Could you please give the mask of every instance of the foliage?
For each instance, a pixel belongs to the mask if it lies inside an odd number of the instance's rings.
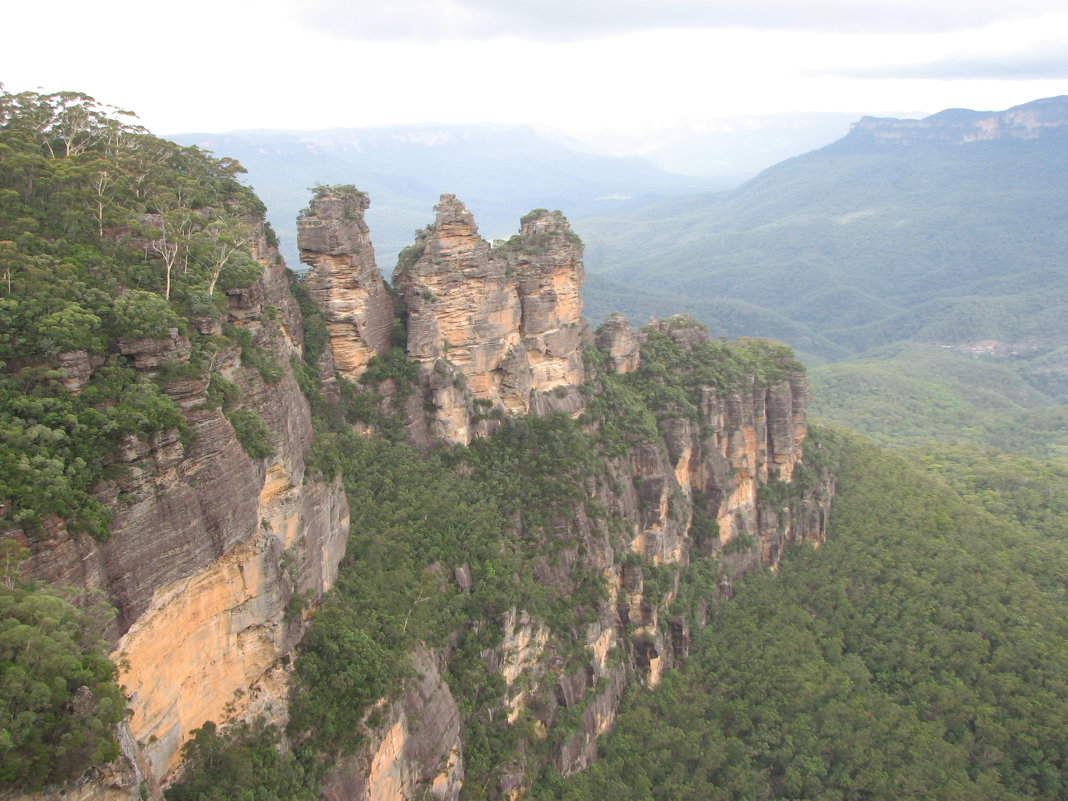
[[[280,732],[260,719],[253,724],[239,723],[220,733],[212,721],[197,729],[183,748],[184,767],[180,779],[165,792],[166,801],[276,801],[316,801],[320,798],[315,776],[307,773],[293,753],[280,751]]]
[[[226,418],[232,425],[236,438],[246,453],[254,459],[262,459],[274,456],[275,450],[271,442],[271,433],[260,417],[253,411],[245,409],[235,409],[224,413]]]
[[[1063,797],[1068,755],[1061,733],[1068,720],[1068,655],[1064,592],[1066,544],[1022,527],[1014,517],[983,512],[925,473],[855,438],[822,437],[823,458],[840,462],[834,516],[826,545],[789,554],[777,576],[752,575],[710,626],[695,635],[694,652],[683,671],[668,675],[655,693],[632,693],[599,760],[587,774],[564,782],[551,776],[530,795],[536,799],[739,799],[966,798],[1051,799]]]
[[[291,292],[296,300],[302,316],[304,336],[303,358],[306,364],[313,369],[317,368],[318,363],[329,343],[329,334],[324,317],[312,299],[307,288],[292,271],[286,270]]]
[[[75,92],[12,94],[0,91],[0,363],[0,495],[11,502],[7,518],[35,537],[45,516],[53,514],[102,539],[108,532],[108,513],[91,493],[111,452],[131,436],[146,440],[177,427],[188,445],[189,435],[176,405],[148,379],[128,367],[121,343],[195,332],[197,320],[218,318],[225,288],[253,283],[261,268],[247,251],[263,205],[235,179],[243,170],[238,163],[159,139],[129,121],[130,115]],[[79,394],[64,387],[65,371],[56,369],[61,354],[77,355],[78,350],[92,356],[89,385]],[[202,375],[209,338],[193,333],[193,358],[184,364],[170,363],[158,372],[161,383],[189,373]],[[271,381],[282,374],[251,342],[243,358]]]
[[[0,584],[0,788],[33,790],[79,777],[88,767],[115,759],[119,752],[112,730],[125,716],[125,700],[115,681],[97,618],[73,605],[70,598],[53,589],[28,587],[15,588]]]
[[[790,372],[803,370],[788,347],[770,341],[742,339],[731,342],[709,339],[703,325],[685,317],[675,317],[665,322],[672,330],[688,332],[678,340],[655,324],[645,328],[639,370],[622,376],[600,371],[599,351],[586,352],[587,366],[597,373],[597,379],[582,388],[586,404],[584,422],[598,425],[602,447],[612,455],[621,456],[636,442],[658,440],[657,420],[669,418],[701,419],[702,393],[710,388],[721,398],[736,392],[748,392],[755,386],[766,387],[785,379]]]
[[[96,370],[85,390],[75,396],[62,383],[64,374],[42,368],[24,369],[12,377],[0,375],[0,496],[9,501],[8,519],[34,537],[40,530],[41,523],[47,514],[68,519],[75,530],[83,530],[101,539],[107,537],[109,517],[107,509],[91,496],[91,489],[103,474],[107,455],[130,436],[146,440],[165,430],[184,427],[178,407],[149,380],[116,362]]]
[[[913,447],[933,440],[967,442],[1030,455],[1035,458],[1068,458],[1068,413],[1059,394],[1048,394],[1036,385],[1058,392],[1049,381],[1036,380],[1036,376],[1056,375],[1063,369],[1060,358],[1051,363],[1052,353],[1029,357],[981,357],[951,352],[942,348],[909,344],[875,350],[861,359],[819,367],[810,372],[815,398],[811,410],[814,415],[863,432],[880,443],[897,447]]]

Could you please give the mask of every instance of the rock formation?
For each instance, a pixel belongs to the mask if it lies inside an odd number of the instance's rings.
[[[309,407],[287,363],[301,354],[304,327],[276,252],[261,237],[255,248],[265,272],[255,286],[229,291],[228,323],[244,330],[256,348],[277,358],[281,376],[272,383],[243,361],[234,339],[215,354],[210,372],[238,387],[243,407],[259,415],[272,435],[275,456],[256,459],[244,452],[225,413],[208,400],[209,375],[173,380],[165,389],[182,409],[196,445],[172,430],[149,443],[131,441],[113,457],[115,470],[97,493],[115,511],[111,539],[105,543],[74,537],[56,520],[34,549],[32,572],[49,581],[101,590],[120,612],[110,633],[133,715],[121,734],[129,760],[117,783],[128,798],[142,781],[153,796],[179,763],[181,746],[202,723],[257,716],[279,723],[287,718],[285,656],[299,642],[315,604],[334,582],[348,531],[348,508],[340,481],[315,481],[305,467],[313,436]],[[589,615],[570,631],[556,631],[531,610],[514,605],[496,619],[471,622],[501,635],[479,658],[502,688],[489,719],[527,727],[539,739],[560,727],[538,757],[494,767],[487,797],[519,798],[546,759],[564,776],[589,766],[629,684],[653,685],[688,652],[691,622],[673,609],[681,569],[698,556],[713,557],[719,574],[716,596],[702,600],[708,607],[730,596],[732,583],[746,568],[777,565],[786,542],[823,540],[832,487],[826,477],[772,498],[765,489],[790,485],[801,457],[809,389],[803,373],[787,371],[781,380],[762,384],[753,376],[722,388],[702,385],[688,413],[660,412],[643,435],[605,453],[602,473],[578,478],[585,495],[544,531],[524,531],[522,514],[513,519],[515,541],[541,536],[532,564],[537,582],[565,600],[595,579],[605,593],[586,601]],[[602,355],[586,376],[579,346],[590,341],[581,318],[582,247],[559,212],[536,211],[523,218],[519,235],[492,247],[480,237],[470,213],[452,195],[443,195],[434,222],[402,256],[395,279],[408,313],[407,349],[419,372],[418,392],[392,408],[414,429],[456,445],[490,433],[503,417],[584,411],[577,387],[589,379],[589,391],[643,378],[641,350],[655,337],[668,338],[684,351],[709,345],[707,330],[685,319],[658,322],[636,332],[619,316],[608,319],[595,338]],[[367,801],[419,797],[455,801],[466,776],[459,705],[448,685],[446,669],[461,632],[443,632],[434,649],[420,643],[412,653],[413,675],[397,698],[383,698],[365,715],[362,747],[333,761],[323,777],[327,801]],[[328,319],[332,343],[317,367],[320,376],[359,379],[371,358],[389,347],[394,303],[374,265],[359,192],[321,190],[300,222],[302,258],[313,267],[306,283]],[[191,357],[190,341],[176,331],[164,339],[120,343],[125,357],[139,370],[152,374]],[[75,351],[60,360],[73,392],[83,387],[95,363]],[[479,581],[467,565],[451,566],[464,593]],[[591,406],[581,425],[592,434],[607,423]]]
[[[902,119],[865,117],[853,124],[848,138],[843,141],[864,140],[880,145],[906,145],[924,142],[958,145],[1002,139],[1032,140],[1041,138],[1064,137],[1068,131],[1068,97],[1060,96],[1037,100],[999,112],[974,111],[966,109],[948,109],[921,119]]]
[[[589,500],[562,511],[534,571],[539,583],[568,598],[585,575],[603,575],[608,597],[578,637],[586,658],[561,662],[569,638],[522,608],[513,607],[497,622],[502,633],[497,647],[482,654],[488,671],[500,675],[504,694],[493,715],[512,723],[533,719],[535,732],[551,732],[576,709],[579,723],[550,750],[549,760],[564,775],[586,768],[596,756],[599,738],[611,728],[625,688],[636,681],[654,686],[689,651],[689,621],[669,608],[679,592],[678,569],[700,555],[715,558],[720,577],[715,595],[704,600],[707,610],[731,596],[733,583],[746,569],[777,566],[787,542],[823,542],[833,487],[825,476],[807,489],[793,488],[789,500],[764,498],[764,490],[773,479],[788,487],[801,458],[809,387],[802,372],[787,372],[783,379],[764,386],[753,377],[731,392],[701,387],[698,417],[665,415],[658,420],[659,437],[629,446],[623,456],[607,458],[605,478],[588,482]],[[374,735],[355,760],[346,761],[347,782],[359,792],[330,795],[336,801],[382,797],[397,787],[395,778],[380,779],[371,767],[383,759],[390,776],[423,776],[426,783],[443,765],[441,748],[433,761],[418,762],[416,739],[432,736],[426,732],[411,732],[395,723]],[[477,311],[477,298],[509,298],[507,275],[495,265],[493,253],[474,234],[468,215],[449,202],[439,218],[442,245],[428,236],[426,251],[439,256],[433,287],[453,298],[461,292],[444,271],[442,252],[461,253],[456,266],[478,277],[467,295],[470,313]],[[603,325],[597,338],[608,373],[627,374],[638,367],[642,342],[653,336],[668,337],[686,351],[710,341],[705,327],[679,318],[651,324],[636,334],[620,316]],[[537,768],[520,761],[495,767],[491,798],[521,797]],[[504,333],[486,326],[481,341],[463,340],[464,353],[500,353]],[[426,353],[446,354],[434,350],[440,318],[421,306],[427,317],[413,322],[436,334],[413,337]],[[470,575],[461,570],[456,581],[470,586]],[[651,570],[672,579],[647,580]],[[606,510],[603,517],[589,514],[590,507]],[[405,297],[416,294],[408,283]],[[498,313],[497,320],[515,317]],[[518,530],[516,538],[532,535]]]
[[[265,242],[262,231],[254,251],[264,269],[259,282],[246,291],[230,293],[229,321],[248,331],[256,345],[273,356],[282,372],[279,380],[268,385],[257,370],[241,365],[240,349],[234,344],[216,353],[212,371],[239,387],[243,407],[257,414],[270,432],[275,456],[255,460],[244,451],[223,411],[207,400],[209,375],[174,380],[164,388],[180,407],[193,436],[184,440],[173,430],[148,443],[133,440],[113,457],[113,477],[97,488],[98,497],[112,508],[111,536],[105,543],[69,533],[61,520],[49,520],[43,540],[33,543],[29,571],[51,583],[99,590],[119,612],[109,633],[132,712],[124,742],[127,758],[142,768],[127,773],[135,799],[140,778],[155,794],[160,779],[174,769],[189,733],[209,720],[219,722],[245,715],[284,719],[286,690],[280,664],[306,630],[308,616],[288,613],[297,597],[312,608],[333,584],[348,534],[348,506],[340,481],[313,480],[305,468],[313,437],[309,406],[288,366],[290,355],[299,357],[303,335],[300,315],[276,250]],[[166,340],[124,343],[123,351],[138,370],[148,371],[189,358],[188,341],[174,336]],[[68,372],[84,373],[82,360],[73,359]],[[267,304],[275,307],[274,315],[263,314]]]
[[[583,278],[581,244],[559,212],[535,211],[523,218],[519,235],[493,249],[479,234],[472,216],[453,195],[442,195],[434,224],[421,233],[417,243],[402,253],[393,279],[408,309],[408,355],[419,363],[423,384],[433,409],[433,434],[449,442],[466,444],[479,429],[478,423],[492,414],[517,415],[557,408],[579,408],[572,391],[584,378],[579,343],[582,331],[580,290]],[[553,401],[543,397],[553,390]]]
[[[298,225],[298,243],[301,261],[312,268],[303,281],[326,318],[334,366],[340,375],[354,381],[362,374],[371,358],[385,352],[390,346],[393,315],[393,304],[375,260],[374,253],[364,215],[370,203],[366,195],[348,187],[327,187],[319,190],[307,209],[301,215]]]
[[[598,329],[596,335],[596,343],[598,348],[607,353],[611,371],[618,374],[624,374],[632,372],[638,368],[640,361],[640,347],[638,338],[629,324],[622,315],[617,313],[610,316]]]

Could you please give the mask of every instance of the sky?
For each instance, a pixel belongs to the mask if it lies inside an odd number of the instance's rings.
[[[1042,97],[1068,93],[1068,6],[1061,0],[832,0],[800,3],[787,0],[260,0],[186,0],[180,4],[119,0],[56,0],[45,7],[20,1],[4,9],[5,41],[0,53],[0,80],[8,92],[74,90],[135,113],[156,134],[266,128],[306,130],[398,124],[495,122],[544,124],[586,139],[604,133],[716,128],[726,119],[777,113],[838,112],[881,115],[932,113],[951,106],[995,111]]]

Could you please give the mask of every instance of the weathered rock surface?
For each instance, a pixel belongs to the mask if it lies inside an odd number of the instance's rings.
[[[583,380],[583,370],[579,346],[582,330],[580,290],[584,276],[580,243],[561,214],[539,210],[523,218],[520,233],[502,247],[493,248],[480,237],[472,216],[453,195],[442,195],[435,222],[402,256],[393,280],[408,309],[408,355],[420,364],[424,392],[432,408],[432,434],[451,443],[468,443],[474,435],[489,431],[493,411],[500,415],[521,415],[533,412],[537,396],[550,392],[562,399]]]
[[[787,542],[805,540],[817,545],[823,541],[833,488],[826,476],[809,489],[792,491],[789,501],[761,499],[770,481],[792,482],[806,432],[805,407],[810,395],[805,376],[798,371],[767,387],[751,379],[741,390],[723,395],[712,387],[703,387],[698,419],[665,417],[658,421],[659,439],[630,447],[625,456],[610,458],[604,478],[587,482],[590,505],[607,513],[591,517],[584,503],[564,512],[547,536],[546,557],[535,564],[535,577],[563,598],[573,594],[582,575],[592,572],[604,575],[608,598],[596,606],[595,618],[580,635],[586,658],[576,658],[568,643],[573,633],[553,631],[546,622],[514,606],[499,619],[501,641],[481,655],[488,671],[499,675],[505,690],[493,715],[514,724],[532,719],[535,736],[549,736],[571,710],[580,709],[578,724],[549,753],[554,768],[565,775],[584,769],[596,758],[599,738],[612,727],[625,688],[635,682],[654,685],[689,652],[690,624],[670,607],[678,592],[678,577],[672,566],[684,566],[698,555],[715,557],[719,575],[716,593],[704,602],[708,608],[731,597],[733,582],[749,568],[777,566]],[[633,371],[640,362],[640,343],[652,330],[670,336],[684,349],[709,339],[705,327],[676,319],[634,333],[621,317],[602,327],[598,340],[609,372]],[[428,237],[425,253],[465,253],[462,264],[473,265],[491,300],[507,294],[506,275],[484,271],[495,264],[472,230],[468,215],[448,203],[441,249]],[[512,763],[495,766],[493,781],[484,789],[491,798],[520,798],[539,767],[520,754]],[[445,380],[456,369],[434,345],[437,334],[415,337],[437,360],[435,369]],[[374,741],[369,751],[415,754],[387,738]],[[445,291],[451,280],[441,263],[433,286]],[[404,767],[411,776],[434,770],[434,762]],[[477,352],[479,345],[504,338],[500,336],[463,344],[467,352]],[[426,311],[425,332],[441,319]],[[368,797],[337,794],[331,801]]]
[[[230,293],[230,322],[248,329],[257,345],[275,355],[283,377],[268,385],[255,369],[242,366],[236,345],[217,352],[212,369],[240,387],[242,407],[258,414],[270,431],[275,456],[256,460],[245,454],[222,410],[205,403],[208,378],[180,379],[164,389],[182,409],[194,440],[183,442],[173,430],[146,444],[132,439],[113,458],[113,478],[97,487],[97,497],[113,509],[111,536],[105,543],[70,534],[60,521],[49,521],[44,538],[34,544],[29,569],[38,579],[100,591],[119,611],[109,633],[131,708],[126,759],[144,764],[143,778],[149,791],[178,764],[179,750],[191,731],[209,720],[221,723],[243,714],[284,715],[284,687],[277,688],[272,671],[304,634],[306,619],[285,613],[296,592],[312,606],[334,582],[348,533],[348,507],[340,480],[325,484],[306,475],[305,461],[312,444],[311,412],[289,368],[290,355],[299,357],[302,340],[301,316],[290,293],[282,261],[261,235],[253,249],[264,268],[262,277],[248,292]],[[170,360],[182,361],[189,355],[188,340],[175,335],[166,339],[124,343],[123,352],[139,370],[154,371]],[[82,378],[83,360],[73,359],[68,371]],[[268,303],[276,308],[274,316],[261,313]]]
[[[335,369],[346,379],[355,380],[362,374],[371,358],[385,352],[390,346],[393,315],[393,303],[376,263],[368,229],[363,216],[370,202],[364,193],[327,188],[318,192],[298,221],[298,243],[301,261],[312,268],[303,281],[326,318]]]
[[[328,801],[397,801],[401,799],[436,799],[440,801],[455,801],[462,786],[464,773],[460,735],[460,713],[456,702],[442,678],[438,655],[420,646],[412,656],[416,675],[404,697],[389,704],[385,699],[373,711],[381,714],[383,722],[374,729],[374,736],[368,745],[355,755],[342,758],[324,779],[323,797]]]
[[[624,374],[632,372],[638,368],[640,361],[640,347],[638,337],[623,316],[617,313],[610,316],[598,329],[596,335],[596,346],[608,354],[610,368],[613,373]]]
[[[876,144],[906,146],[920,142],[934,142],[959,146],[973,143],[1003,139],[1031,140],[1052,137],[1064,137],[1068,132],[1068,98],[1061,96],[1041,99],[998,112],[948,109],[921,119],[903,119],[864,117],[852,126],[850,138],[869,141]]]

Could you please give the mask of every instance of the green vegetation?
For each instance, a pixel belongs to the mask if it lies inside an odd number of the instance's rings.
[[[95,494],[104,480],[117,477],[122,468],[112,463],[114,453],[134,439],[153,444],[177,436],[188,453],[196,444],[177,404],[165,393],[174,383],[207,375],[222,347],[240,346],[243,361],[270,383],[282,376],[270,353],[242,328],[214,336],[226,309],[226,291],[254,284],[262,268],[249,253],[263,206],[237,179],[241,165],[159,139],[126,120],[129,115],[76,93],[0,93],[0,497],[4,527],[35,542],[46,526],[64,520],[69,530],[104,540],[109,535],[110,511]],[[108,659],[99,607],[49,589],[18,585],[7,570],[0,589],[0,781],[4,790],[31,790],[76,778],[119,754],[112,732],[125,715],[125,702]],[[265,426],[252,412],[240,409],[239,387],[213,373],[207,403],[222,406],[247,451],[260,458],[271,452]],[[173,347],[175,356],[154,370],[138,363],[138,356]]]
[[[654,567],[636,553],[617,557],[640,572],[650,599],[679,595],[671,610],[692,622],[693,658],[653,693],[634,691],[590,774],[565,781],[547,769],[531,797],[653,799],[1056,799],[1068,795],[1068,605],[1065,584],[1068,467],[990,449],[1007,442],[1036,456],[1064,455],[1067,439],[1032,430],[1036,419],[1068,426],[1064,354],[1054,349],[994,364],[911,344],[870,354],[864,362],[823,372],[829,415],[874,425],[893,444],[919,446],[907,462],[834,430],[818,431],[792,485],[771,479],[758,495],[764,508],[786,506],[825,469],[835,469],[839,486],[828,544],[788,554],[778,575],[751,575],[704,630],[696,624],[718,593],[719,559],[757,546],[746,532],[713,557],[695,553],[691,565]],[[315,413],[311,473],[343,481],[352,515],[343,571],[317,613],[295,661],[287,751],[278,730],[264,724],[202,727],[186,747],[187,769],[169,801],[317,799],[328,758],[357,748],[365,726],[382,722],[374,702],[399,693],[413,673],[409,657],[421,642],[447,656],[446,679],[461,708],[467,798],[494,794],[503,770],[543,764],[583,725],[583,703],[559,710],[547,732],[538,719],[557,689],[546,680],[514,725],[499,713],[506,696],[534,685],[508,687],[488,663],[510,609],[523,610],[552,631],[545,661],[559,677],[574,676],[588,658],[586,631],[608,600],[603,576],[590,568],[583,526],[590,520],[596,536],[624,536],[601,500],[608,481],[625,481],[631,447],[660,440],[659,428],[674,419],[698,420],[708,389],[723,398],[781,381],[800,368],[789,349],[763,340],[702,341],[685,317],[646,330],[641,369],[622,377],[597,370],[605,355],[589,349],[584,415],[500,420],[482,405],[497,432],[466,447],[412,449],[398,411],[417,389],[417,367],[404,356],[402,323],[392,350],[374,360],[358,385],[339,380],[339,408],[323,402],[318,369],[328,330],[304,287],[292,282],[307,332],[304,356],[290,364]],[[155,139],[84,95],[0,95],[0,486],[4,518],[34,540],[52,515],[103,540],[109,512],[93,495],[120,444],[188,432],[166,389],[186,377],[208,378],[206,407],[219,407],[253,459],[273,455],[270,430],[241,400],[246,379],[280,382],[285,372],[267,343],[277,310],[265,309],[265,328],[221,327],[225,290],[252,283],[260,268],[246,253],[259,202],[234,180],[240,165]],[[966,155],[943,160],[943,174],[902,171],[892,158],[840,149],[769,172],[727,201],[714,201],[715,237],[693,236],[692,218],[675,225],[670,252],[652,239],[647,251],[682,255],[666,290],[701,296],[691,267],[724,252],[713,286],[737,293],[723,311],[733,325],[769,298],[765,319],[810,333],[811,350],[831,359],[893,338],[897,329],[925,338],[1027,337],[1062,325],[1042,302],[1061,298],[1063,275],[1047,287],[1035,264],[1051,264],[1048,240],[1012,272],[1002,269],[1023,241],[1003,236],[1004,210],[980,200],[969,210],[995,234],[963,247],[944,211],[919,202],[922,192],[949,178],[988,176]],[[0,582],[0,789],[21,791],[76,777],[118,753],[111,732],[125,712],[100,636],[102,612],[51,590],[17,585],[9,568]],[[877,207],[832,193],[816,203],[806,193],[815,177],[863,184],[872,169],[881,182],[912,182],[897,203]],[[1055,223],[1041,204],[1057,198],[1030,155],[1023,180],[999,187],[1042,226]],[[152,374],[133,369],[138,341],[188,337],[192,354]],[[946,270],[928,298],[909,277],[959,251],[972,261],[969,272]],[[898,227],[929,232],[893,268],[845,236],[857,232],[874,252],[900,246]],[[228,380],[213,359],[225,348],[241,352],[242,377]],[[697,509],[692,532],[699,545],[716,538],[716,524]],[[841,277],[829,255],[850,263],[868,283]],[[950,437],[978,442],[931,447],[929,440]],[[421,256],[419,242],[402,256],[401,269]],[[286,621],[300,614],[307,599],[295,595]],[[361,199],[352,186],[317,187]],[[88,364],[83,381],[66,363]]]
[[[853,133],[831,146],[775,165],[732,192],[675,199],[614,217],[580,220],[576,227],[588,244],[587,269],[615,284],[613,306],[595,292],[590,311],[598,315],[620,306],[633,320],[664,312],[658,297],[674,296],[686,304],[671,307],[697,315],[717,334],[773,336],[820,358],[839,358],[877,346],[902,340],[957,343],[984,340],[1062,342],[1068,333],[1061,310],[1068,295],[1068,281],[1062,268],[1068,240],[1063,224],[1065,149],[1058,136],[954,145],[915,141],[908,147],[865,144]],[[627,289],[655,292],[647,304]],[[601,285],[600,294],[614,291],[612,285]]]
[[[48,515],[66,519],[72,527],[102,539],[108,535],[109,513],[91,494],[95,484],[104,476],[110,454],[130,436],[146,441],[177,428],[186,447],[194,445],[177,406],[161,389],[175,379],[205,374],[220,341],[197,330],[222,319],[226,289],[252,284],[262,269],[249,254],[255,223],[264,209],[251,191],[236,181],[241,165],[159,139],[127,121],[129,115],[74,92],[0,94],[0,497],[9,503],[5,518],[34,538]],[[174,333],[191,338],[192,352],[187,362],[177,358],[152,378],[133,369],[129,355],[141,340],[169,339]],[[231,329],[227,336],[242,346],[242,361],[271,382],[281,378],[281,369],[246,329]],[[266,454],[263,425],[241,410],[228,414],[250,452]],[[85,386],[70,380],[59,359],[64,355],[84,372]]]
[[[184,427],[178,408],[153,382],[122,365],[120,360],[116,360],[97,370],[84,390],[75,396],[63,384],[65,373],[45,367],[23,368],[13,375],[0,375],[0,496],[11,503],[6,518],[33,538],[39,534],[44,517],[51,514],[68,520],[74,530],[84,531],[102,540],[108,536],[109,511],[90,494],[93,486],[105,473],[107,456],[130,435],[146,440],[165,430]]]
[[[290,801],[317,801],[320,797],[313,779],[307,776],[299,760],[291,753],[280,753],[280,731],[258,720],[254,726],[241,722],[220,735],[214,723],[209,722],[193,733],[193,738],[182,748],[186,767],[181,781],[165,792],[166,801],[274,801],[281,798]]]
[[[803,549],[789,555],[777,576],[751,575],[710,626],[696,635],[694,653],[683,671],[669,675],[655,693],[633,692],[591,771],[565,782],[549,774],[531,795],[535,799],[822,799],[1054,799],[1064,797],[1068,754],[1062,734],[1068,721],[1068,616],[1064,591],[1065,539],[1047,536],[1045,523],[1033,531],[1019,524],[1020,513],[992,514],[965,500],[930,475],[859,440],[822,434],[823,451],[839,450],[838,491],[828,542],[819,550]]]
[[[676,316],[667,321],[670,331],[659,330],[656,326],[646,327],[639,370],[625,375],[601,374],[599,367],[603,356],[595,350],[586,351],[587,367],[597,370],[598,378],[581,388],[587,405],[582,421],[598,426],[600,447],[606,453],[622,457],[630,445],[658,438],[657,421],[662,418],[687,418],[699,421],[703,388],[709,388],[722,398],[737,392],[748,392],[754,386],[767,386],[783,380],[790,372],[803,369],[788,347],[766,340],[741,339],[731,342],[704,339],[707,332],[703,325],[685,316]]]
[[[225,413],[226,418],[232,425],[236,438],[248,455],[255,459],[269,458],[275,452],[271,443],[270,432],[259,416],[254,411],[243,409],[236,409]]]
[[[884,445],[910,448],[931,441],[963,441],[1042,458],[1068,458],[1068,409],[1064,408],[1058,378],[1061,373],[1060,353],[1013,357],[971,356],[929,346],[907,343],[880,349],[860,359],[819,367],[809,372],[815,398],[810,410],[813,415],[862,432]]]
[[[125,717],[125,700],[114,680],[114,669],[108,660],[106,644],[101,640],[103,608],[97,605],[88,612],[73,605],[73,599],[47,587],[10,587],[10,575],[0,587],[0,790],[34,790],[78,777],[90,766],[108,761],[119,755],[113,728]]]

